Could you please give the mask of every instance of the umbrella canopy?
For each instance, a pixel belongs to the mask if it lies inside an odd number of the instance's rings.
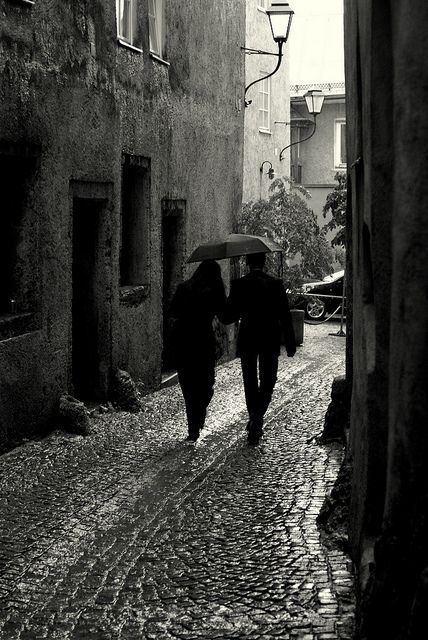
[[[192,253],[187,261],[188,263],[211,259],[219,260],[229,258],[256,253],[277,252],[282,252],[283,248],[277,243],[269,238],[244,234],[230,234],[226,239],[199,245]]]

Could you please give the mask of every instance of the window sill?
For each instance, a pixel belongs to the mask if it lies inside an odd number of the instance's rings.
[[[137,285],[121,286],[119,292],[119,296],[120,304],[124,306],[130,307],[134,307],[140,304],[149,297],[150,293],[150,284],[143,284],[141,285]]]
[[[259,128],[259,133],[266,135],[270,135],[271,137],[272,133],[271,130],[263,129]]]
[[[0,315],[0,341],[6,340],[33,331],[37,328],[35,325],[35,314],[31,312],[24,312],[26,313],[3,314]]]
[[[118,44],[123,47],[135,52],[136,53],[142,54],[143,50],[142,49],[137,47],[118,37],[117,40]]]
[[[170,62],[167,61],[162,58],[157,54],[151,51],[150,50],[150,54],[149,54],[152,59],[168,67],[170,66]]]
[[[304,188],[313,189],[331,189],[335,187],[335,183],[309,183],[302,181],[301,184],[302,184],[306,187]]]

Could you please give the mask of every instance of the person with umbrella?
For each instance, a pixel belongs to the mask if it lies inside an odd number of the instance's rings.
[[[240,320],[237,344],[237,354],[241,360],[244,390],[249,419],[247,427],[249,444],[256,445],[263,434],[263,419],[270,402],[277,377],[278,363],[282,334],[284,338],[288,357],[293,357],[296,351],[296,344],[288,300],[282,280],[263,272],[266,252],[248,253],[246,259],[249,270],[248,274],[232,282],[225,310],[220,317],[221,321],[228,324]]]
[[[215,358],[216,346],[213,325],[214,316],[221,314],[227,300],[219,264],[214,259],[203,260],[189,279],[178,285],[172,300],[169,315],[174,319],[173,334],[173,343],[174,357],[179,381],[185,402],[188,427],[188,440],[193,442],[197,440],[204,425],[207,409],[212,397],[215,378]]]

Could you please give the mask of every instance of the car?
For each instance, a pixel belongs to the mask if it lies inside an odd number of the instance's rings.
[[[300,290],[300,296],[295,307],[305,310],[305,317],[311,320],[318,321],[323,320],[325,316],[334,314],[334,312],[340,313],[342,301],[344,281],[344,271],[342,270],[327,276],[320,281],[304,283]]]

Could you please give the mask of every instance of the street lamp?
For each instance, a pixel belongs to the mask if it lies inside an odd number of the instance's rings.
[[[253,85],[274,75],[278,70],[281,64],[283,54],[282,49],[288,38],[292,20],[294,13],[290,8],[288,3],[272,0],[271,6],[266,10],[270,23],[273,39],[278,45],[278,53],[274,53],[241,47],[246,53],[251,54],[273,55],[278,57],[278,61],[274,70],[269,74],[250,83],[245,89],[244,100],[246,108],[253,101],[246,101],[245,96],[247,92]]]
[[[312,89],[307,92],[304,96],[309,113],[315,117],[321,112],[325,96],[320,89]]]
[[[265,11],[269,18],[273,38],[275,42],[286,42],[288,38],[294,12],[290,8],[288,3],[284,2],[280,2],[273,0],[271,6]]]
[[[310,135],[302,140],[298,140],[288,145],[281,150],[279,158],[280,161],[283,160],[283,152],[296,144],[304,142],[310,139],[314,134],[316,130],[316,119],[317,115],[321,112],[325,96],[320,89],[311,89],[303,96],[305,100],[308,110],[308,112],[312,115],[314,119],[312,123],[314,127]]]

